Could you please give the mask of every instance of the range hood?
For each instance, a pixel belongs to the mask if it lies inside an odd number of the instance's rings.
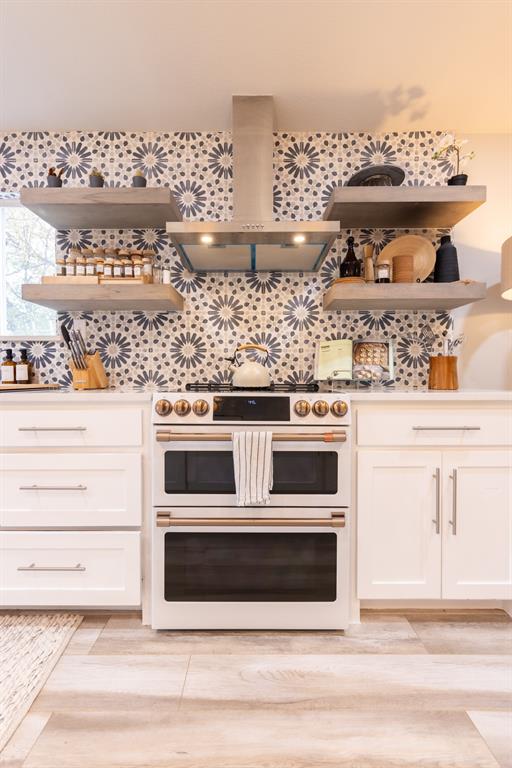
[[[166,230],[186,265],[191,271],[317,271],[340,230],[340,222],[326,221],[273,221],[273,157],[274,105],[272,96],[233,96],[233,195],[234,215],[231,221],[167,222]]]

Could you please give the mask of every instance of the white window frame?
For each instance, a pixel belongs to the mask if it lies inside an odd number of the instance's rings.
[[[14,342],[27,340],[34,341],[56,341],[60,339],[57,329],[58,327],[58,317],[56,314],[55,321],[55,333],[43,335],[10,334],[3,331],[0,327],[0,339]],[[5,264],[3,254],[0,254],[0,315],[6,311],[6,287]],[[0,199],[0,208],[9,207],[23,207],[18,199]],[[4,243],[4,219],[0,214],[0,243]]]

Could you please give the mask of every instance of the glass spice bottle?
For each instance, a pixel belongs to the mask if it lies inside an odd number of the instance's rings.
[[[74,276],[76,273],[76,260],[74,256],[70,253],[66,258],[65,267],[65,272],[66,276]]]
[[[89,276],[95,276],[96,274],[96,258],[93,256],[91,256],[86,259],[86,275]]]
[[[76,258],[76,276],[85,276],[85,274],[86,262],[85,257],[81,256]]]
[[[103,269],[103,275],[105,278],[109,278],[113,277],[114,258],[109,256],[105,258]]]
[[[118,256],[118,257],[114,259],[113,264],[113,277],[118,278],[122,278],[124,275],[124,266],[123,259]]]
[[[105,259],[104,258],[100,256],[96,256],[96,273],[99,277],[103,276],[104,272]]]
[[[133,260],[133,277],[136,278],[141,278],[143,273],[143,262],[142,258],[136,256]]]

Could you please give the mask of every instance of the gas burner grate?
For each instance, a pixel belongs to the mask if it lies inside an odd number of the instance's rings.
[[[317,382],[311,382],[302,384],[298,383],[296,384],[282,383],[272,384],[268,387],[253,388],[247,389],[234,387],[231,383],[201,382],[186,383],[186,391],[191,392],[245,392],[258,391],[281,392],[291,393],[308,392],[317,392],[319,388]]]

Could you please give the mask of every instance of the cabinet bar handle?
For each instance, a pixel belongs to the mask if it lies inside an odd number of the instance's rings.
[[[22,432],[43,431],[49,432],[58,431],[68,432],[81,431],[86,431],[87,427],[82,426],[70,427],[41,427],[34,426],[30,427],[18,427],[18,431]]]
[[[452,527],[452,534],[455,535],[457,534],[457,469],[454,468],[451,477],[453,483],[452,496],[452,519],[448,522]]]
[[[467,426],[412,426],[413,431],[454,431],[458,430],[465,431],[478,431],[482,428],[479,426]]]
[[[34,562],[28,566],[18,566],[17,569],[19,571],[29,571],[40,572],[44,571],[53,572],[82,572],[87,569],[79,563],[75,566],[36,566]]]
[[[73,486],[46,485],[44,486],[34,484],[27,486],[20,486],[18,490],[35,491],[83,491],[87,490],[87,486],[81,484]]]
[[[433,476],[436,481],[436,517],[432,521],[436,526],[436,534],[440,534],[440,468],[436,468],[435,473]]]

